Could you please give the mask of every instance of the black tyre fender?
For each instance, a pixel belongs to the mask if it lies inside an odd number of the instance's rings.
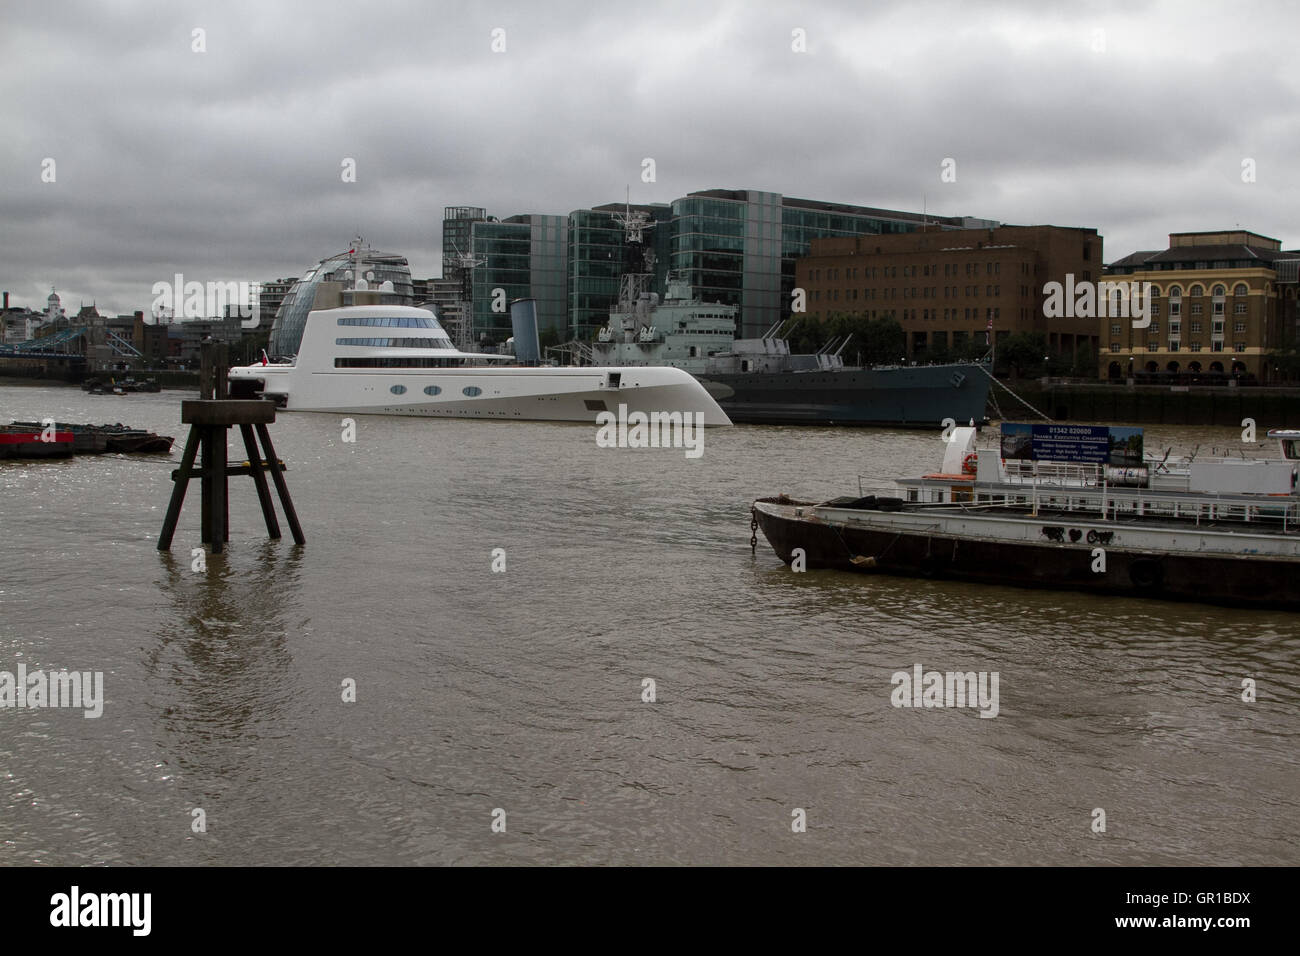
[[[1156,560],[1148,558],[1139,558],[1131,563],[1129,567],[1129,578],[1134,587],[1142,591],[1152,591],[1157,590],[1163,585],[1164,571],[1162,564]]]

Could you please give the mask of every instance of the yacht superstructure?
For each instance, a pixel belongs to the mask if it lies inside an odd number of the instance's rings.
[[[488,419],[595,422],[601,412],[616,413],[624,405],[627,413],[692,413],[707,426],[730,425],[729,418],[696,380],[683,370],[663,367],[629,368],[528,366],[515,363],[514,356],[466,352],[457,349],[431,310],[397,305],[359,304],[313,310],[308,316],[298,354],[292,364],[261,364],[230,369],[231,388],[268,397],[287,410]]]

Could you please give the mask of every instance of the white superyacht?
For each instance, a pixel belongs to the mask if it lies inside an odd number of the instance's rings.
[[[458,351],[431,309],[377,304],[378,296],[363,288],[343,292],[337,283],[322,283],[306,323],[298,353],[292,364],[264,363],[230,369],[232,393],[263,395],[287,410],[341,413],[508,420],[596,422],[600,412],[692,416],[685,419],[709,426],[731,425],[731,421],[700,383],[684,370],[670,367],[549,367],[518,364],[514,356]],[[354,304],[342,305],[344,293],[352,298]]]

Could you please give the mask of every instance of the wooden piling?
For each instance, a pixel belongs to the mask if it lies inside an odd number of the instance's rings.
[[[283,474],[284,464],[277,459],[267,426],[275,421],[275,404],[265,400],[229,399],[226,363],[227,348],[224,343],[203,342],[201,346],[200,400],[182,402],[182,422],[191,425],[179,468],[172,475],[174,486],[157,546],[159,551],[170,549],[189,482],[196,477],[200,480],[201,504],[201,542],[209,545],[213,553],[220,553],[229,539],[229,507],[228,476],[246,474],[253,478],[268,534],[273,540],[282,537],[264,472],[269,470],[296,545],[306,544]],[[247,466],[228,465],[228,429],[238,425],[249,460]],[[199,467],[194,469],[196,456],[200,456]]]

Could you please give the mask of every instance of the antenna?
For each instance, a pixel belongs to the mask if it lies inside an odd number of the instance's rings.
[[[626,188],[625,209],[623,213],[614,215],[614,221],[624,228],[626,242],[640,245],[644,240],[643,234],[646,229],[653,228],[654,224],[650,222],[647,214],[640,210],[633,212],[630,208],[630,185]]]
[[[459,351],[468,351],[470,332],[470,304],[472,300],[472,273],[474,269],[486,263],[486,258],[479,258],[470,253],[464,253],[453,239],[452,245],[455,252],[454,261],[461,274],[461,294],[457,303],[458,313],[456,324],[456,344]]]
[[[620,284],[619,307],[635,302],[643,292],[647,291],[653,278],[653,271],[656,258],[652,249],[644,244],[644,232],[655,225],[644,210],[633,211],[630,207],[630,186],[626,186],[625,207],[623,213],[615,213],[612,217],[615,223],[623,228],[626,247],[624,267],[627,271],[623,273]]]
[[[350,252],[351,256],[352,274],[352,283],[354,291],[358,288],[357,284],[358,280],[362,279],[362,267],[363,259],[361,251],[364,245],[364,238],[357,231],[354,238]]]

